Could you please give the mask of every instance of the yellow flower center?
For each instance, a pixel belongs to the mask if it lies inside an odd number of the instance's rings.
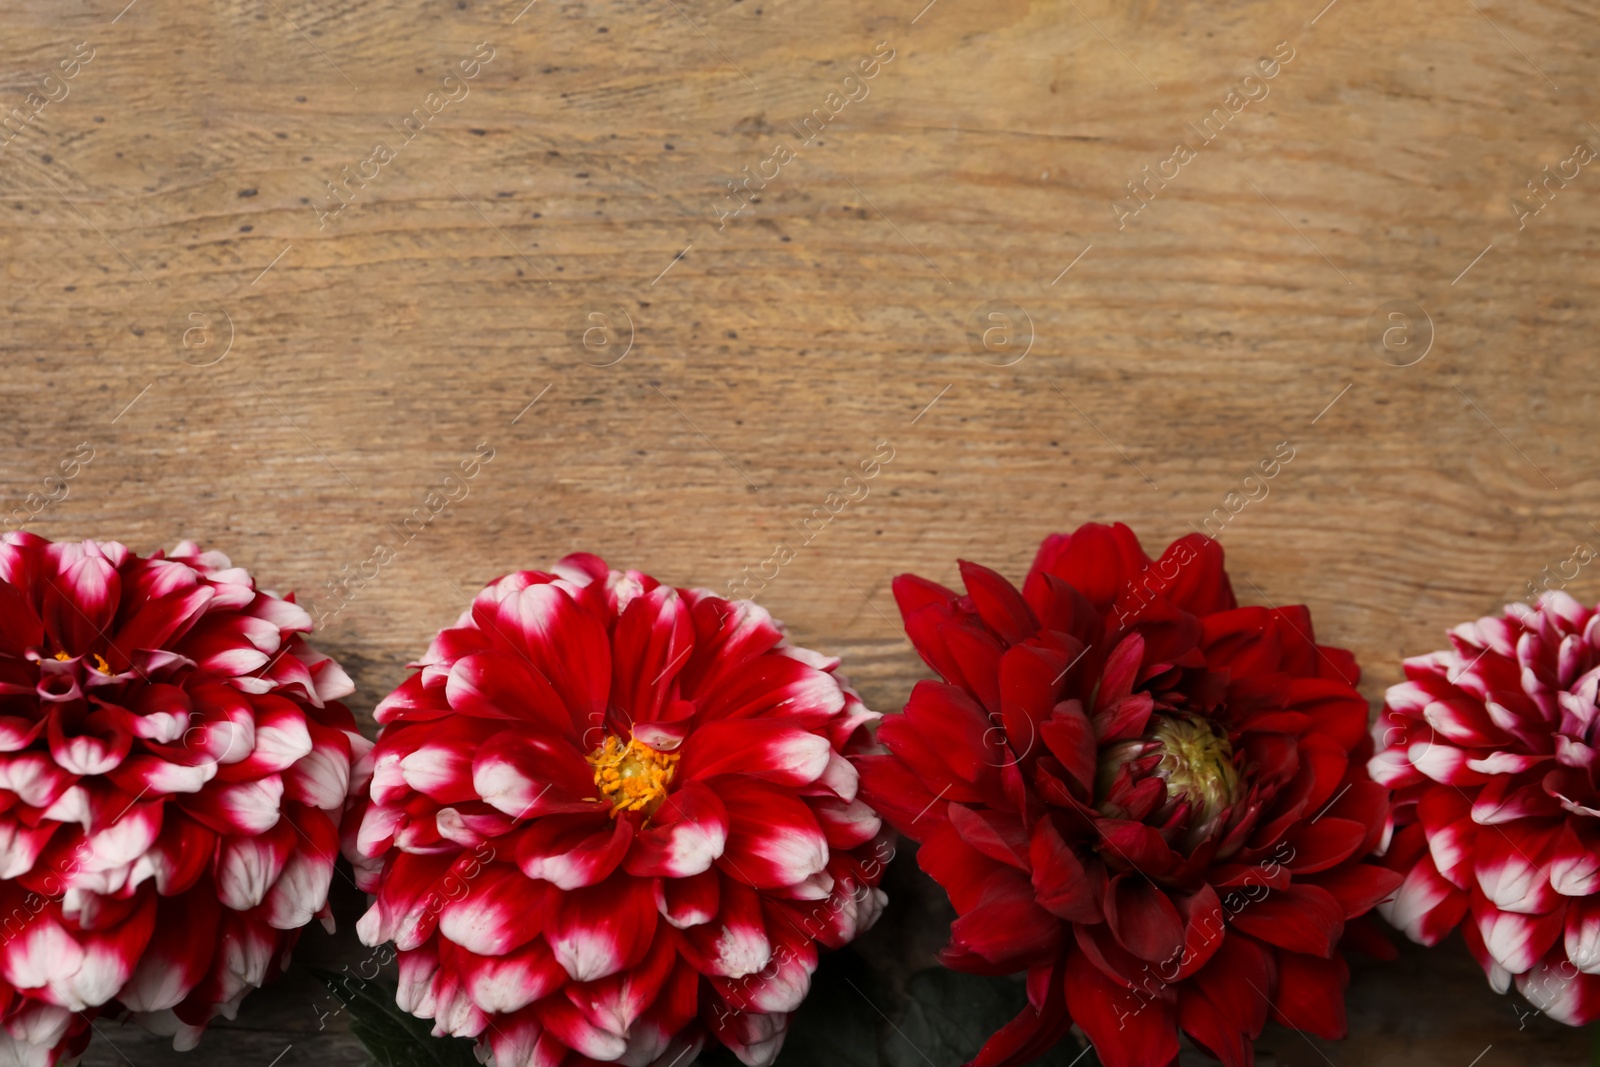
[[[111,667],[108,661],[96,653],[91,653],[93,660],[93,668],[101,674],[111,674]],[[73,657],[65,651],[59,651],[54,654],[54,659],[61,661],[68,661]]]
[[[615,818],[624,811],[642,811],[647,818],[655,812],[665,800],[680,757],[677,753],[658,752],[638,740],[630,740],[624,744],[617,736],[608,736],[602,746],[586,757],[588,763],[594,767],[594,780],[603,797],[612,803],[611,816]]]

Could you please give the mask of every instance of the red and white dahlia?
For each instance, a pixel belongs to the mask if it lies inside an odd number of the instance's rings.
[[[0,1063],[32,1067],[77,1061],[96,1015],[126,1013],[189,1048],[212,1017],[233,1017],[243,996],[283,966],[301,928],[315,915],[332,922],[325,901],[337,854],[339,824],[360,760],[370,748],[339,698],[353,689],[341,667],[303,642],[313,620],[292,601],[257,589],[249,575],[220,554],[183,541],[170,556],[139,557],[115,542],[52,543],[30,533],[0,537]]]
[[[1465,940],[1500,993],[1513,983],[1534,1006],[1561,1022],[1579,1026],[1600,1018],[1600,767],[1595,724],[1600,717],[1600,614],[1561,591],[1544,595],[1536,608],[1520,603],[1450,631],[1451,649],[1403,661],[1407,681],[1391,687],[1373,734],[1381,749],[1368,764],[1373,778],[1394,788],[1395,833],[1384,860],[1405,875],[1405,883],[1380,913],[1415,941],[1435,945],[1460,923]]]
[[[909,638],[943,680],[918,683],[902,715],[885,717],[877,734],[891,754],[859,757],[863,794],[895,829],[921,842],[918,864],[946,889],[958,914],[942,959],[954,969],[993,975],[1025,972],[1029,1003],[973,1060],[980,1067],[1030,1063],[1079,1024],[1107,1067],[1166,1067],[1177,1062],[1180,1030],[1231,1067],[1253,1063],[1252,1044],[1269,1017],[1323,1037],[1345,1032],[1341,938],[1390,948],[1357,920],[1399,884],[1399,875],[1362,860],[1379,840],[1387,811],[1387,791],[1367,778],[1367,705],[1353,687],[1359,669],[1347,651],[1315,645],[1306,608],[1238,607],[1216,541],[1190,534],[1152,563],[1128,527],[1093,525],[1045,540],[1021,592],[992,570],[963,561],[964,595],[907,574],[893,585]]]
[[[498,1067],[688,1062],[709,1033],[752,1066],[776,1057],[790,1015],[806,995],[820,945],[838,948],[871,925],[883,907],[880,879],[888,845],[876,816],[857,796],[858,774],[847,758],[876,717],[834,673],[837,661],[791,645],[763,607],[669,586],[636,571],[614,572],[593,555],[572,555],[547,572],[521,571],[489,584],[452,628],[438,633],[413,675],[381,703],[370,806],[348,850],[374,903],[357,928],[367,945],[396,942],[402,1009],[435,1021],[435,1033],[477,1038]]]

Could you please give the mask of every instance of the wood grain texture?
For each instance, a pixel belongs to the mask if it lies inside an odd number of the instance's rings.
[[[959,556],[1020,576],[1040,536],[1090,519],[1127,520],[1155,548],[1204,521],[1282,441],[1296,456],[1221,533],[1243,600],[1311,605],[1321,639],[1356,650],[1371,700],[1398,678],[1400,656],[1435,648],[1448,624],[1492,610],[1600,532],[1600,483],[1592,443],[1600,175],[1586,167],[1520,228],[1510,199],[1600,133],[1595,7],[1570,0],[1319,1],[1011,0],[856,4],[843,0],[459,0],[455,4],[357,0],[11,0],[0,45],[0,114],[26,108],[0,155],[3,513],[14,513],[81,441],[95,458],[27,527],[46,536],[117,538],[143,551],[193,536],[330,614],[316,641],[351,668],[363,717],[473,589],[496,575],[583,548],[680,584],[725,588],[788,543],[797,554],[759,594],[802,642],[839,654],[871,704],[894,709],[922,670],[896,624],[887,582],[904,569],[949,581]],[[1355,974],[1351,1042],[1315,1051],[1291,1033],[1263,1042],[1263,1062],[1468,1065],[1578,1063],[1587,1041],[1545,1020],[1519,1022],[1456,947]],[[338,1020],[316,1033],[304,976],[258,996],[185,1059],[120,1030],[97,1039],[90,1062],[219,1062],[356,1063]],[[340,610],[328,587],[369,560],[483,442],[494,458]],[[995,301],[1026,312],[1027,356],[973,346],[970,317]],[[894,452],[866,495],[808,534],[803,524],[884,441]],[[1113,203],[1186,140],[1199,150],[1137,215],[1120,223]],[[1391,300],[1420,306],[1409,349],[1368,345],[1368,318]],[[1226,96],[1283,41],[1295,55],[1236,116]],[[335,217],[327,185],[382,144],[392,153]],[[727,185],[768,164],[782,143],[793,157],[736,217]],[[427,97],[482,42],[494,56],[433,115]],[[27,99],[81,41],[94,53],[36,114]],[[894,54],[846,105],[828,101],[880,43]],[[611,314],[610,347],[582,344],[589,313]],[[1224,129],[1205,142],[1190,128],[1221,107]],[[803,121],[821,107],[828,124],[807,143]],[[350,934],[306,950],[338,959]],[[1585,571],[1572,589],[1593,598],[1600,581]]]

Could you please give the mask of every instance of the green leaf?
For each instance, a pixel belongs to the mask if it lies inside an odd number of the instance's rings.
[[[312,973],[341,1001],[349,1018],[351,1031],[362,1043],[378,1067],[479,1067],[471,1040],[432,1037],[430,1022],[416,1018],[396,1006],[396,983],[381,978],[365,979],[357,976],[312,969]]]
[[[987,978],[936,968],[914,974],[905,985],[909,1003],[895,1027],[890,1029],[883,1043],[883,1067],[960,1067],[976,1055],[988,1038],[1016,1016],[1026,1004],[1026,991],[1020,982],[1004,978]],[[1098,1061],[1070,1036],[1034,1063],[1039,1067],[1093,1067]]]

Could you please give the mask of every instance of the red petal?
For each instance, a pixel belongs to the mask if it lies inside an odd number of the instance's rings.
[[[682,929],[708,922],[717,916],[720,905],[720,874],[714,870],[684,878],[656,878],[654,889],[658,909],[663,917],[674,927]]]
[[[1149,962],[1160,962],[1176,957],[1183,947],[1185,924],[1168,895],[1141,874],[1121,874],[1112,880],[1105,898],[1106,921],[1121,944],[1136,956]]]
[[[1072,661],[1065,652],[1031,645],[1009,648],[1000,661],[1000,710],[1013,761],[1027,761],[1039,748],[1040,726],[1051,714],[1064,676]]]
[[[598,981],[571,986],[565,991],[566,997],[592,1026],[609,1033],[626,1036],[634,1023],[653,1002],[679,959],[678,938],[669,928],[660,928],[645,959],[638,965],[623,972]]]
[[[946,628],[944,634],[945,643],[960,672],[965,688],[977,698],[988,713],[998,715],[1001,709],[999,678],[999,670],[1004,648],[1001,642],[980,625],[975,623],[966,625],[953,625]]]
[[[547,678],[563,701],[575,722],[603,723],[612,671],[610,645],[604,625],[590,612],[580,607],[562,587],[552,584],[534,584],[510,594],[491,607],[480,599],[474,602],[472,613],[482,629],[531,662],[534,669]]]
[[[733,719],[708,722],[691,733],[682,746],[677,778],[681,781],[734,773],[750,775],[785,786],[796,787],[813,783],[827,768],[833,748],[826,737],[770,719]]]
[[[497,648],[463,657],[451,664],[444,691],[451,707],[462,714],[487,718],[523,720],[576,746],[582,746],[604,734],[592,732],[592,728],[601,727],[601,720],[576,721],[550,681],[527,660],[504,648]],[[598,741],[588,748],[600,747]]]
[[[1122,589],[1144,571],[1151,563],[1132,531],[1121,523],[1110,526],[1088,522],[1070,534],[1053,534],[1041,545],[1030,573],[1045,572],[1059,577],[1082,592],[1102,613],[1108,610]]]
[[[927,838],[917,852],[917,864],[944,889],[958,913],[965,913],[976,907],[984,892],[987,878],[1002,866],[978,851],[965,841],[954,826],[944,822],[937,832]]]
[[[1581,970],[1600,973],[1600,898],[1591,897],[1568,902],[1563,945],[1567,959]]]
[[[1585,973],[1571,974],[1571,962],[1560,959],[1546,959],[1542,964],[1515,979],[1519,992],[1552,1019],[1570,1026],[1585,1026],[1600,1018],[1600,976]]]
[[[1065,959],[1059,958],[1051,964],[1034,968],[1029,974],[1030,1001],[1019,1014],[989,1038],[969,1067],[1016,1067],[1036,1061],[1058,1043],[1068,1033],[1073,1021],[1065,1004]],[[1036,988],[1043,994],[1034,996]]]
[[[719,781],[715,791],[728,812],[729,828],[725,850],[715,863],[726,873],[759,889],[796,885],[825,868],[829,854],[826,838],[807,805],[774,785],[746,778],[729,778]]]
[[[1040,734],[1045,744],[1080,788],[1086,801],[1093,795],[1098,746],[1094,731],[1083,711],[1081,702],[1076,699],[1056,704],[1049,719],[1040,726]]]
[[[1086,867],[1066,844],[1049,817],[1036,822],[1031,836],[1029,854],[1032,882],[1039,905],[1058,917],[1071,922],[1098,923],[1103,921],[1100,901],[1105,889],[1104,867],[1096,861]]]
[[[924,681],[915,685],[902,718],[887,715],[879,725],[879,739],[933,782],[980,783],[995,778],[995,769],[1008,761],[999,730],[969,694],[954,686]]]
[[[1529,914],[1549,912],[1561,899],[1550,883],[1548,863],[1556,844],[1561,827],[1530,820],[1510,825],[1496,825],[1476,836],[1474,872],[1478,886],[1490,903],[1501,910]]]
[[[160,835],[147,855],[155,872],[156,891],[163,897],[174,896],[184,892],[210,867],[216,838],[212,832],[178,810],[171,810],[164,815]]]
[[[76,558],[63,553],[64,570],[54,577],[43,575],[48,583],[43,606],[43,623],[62,649],[73,655],[83,655],[103,642],[101,635],[110,625],[121,598],[121,579],[112,563],[101,554],[97,545],[90,553],[77,546],[62,545],[57,547],[76,550]]]
[[[960,667],[946,644],[946,634],[955,623],[954,604],[957,594],[912,575],[901,575],[893,581],[894,594],[900,608],[907,636],[922,658],[943,679],[950,684],[965,685],[965,680]]]
[[[1288,839],[1294,850],[1293,857],[1285,866],[1299,875],[1323,871],[1336,866],[1351,856],[1360,847],[1367,834],[1367,825],[1354,821],[1325,815],[1294,830]]]
[[[683,932],[685,950],[703,974],[728,978],[738,978],[758,972],[767,966],[772,957],[772,944],[762,911],[760,894],[736,880],[724,877],[721,881],[719,912],[711,923],[691,927]]]
[[[116,994],[119,1002],[130,1011],[147,1012],[167,1010],[182,1002],[208,972],[217,944],[216,934],[221,915],[221,907],[215,895],[204,889],[180,896],[159,896],[155,930],[126,985]]]
[[[488,1032],[487,1039],[496,1063],[515,1064],[519,1067],[562,1067],[563,1063],[572,1058],[569,1049],[552,1033],[547,1033],[535,1007],[529,1006],[512,1015],[501,1017]]]
[[[1038,623],[1027,603],[1018,590],[995,571],[975,563],[960,561],[959,566],[964,584],[980,617],[1007,645],[1017,645],[1037,632]]]
[[[612,873],[622,860],[634,838],[634,823],[625,819],[610,821],[601,813],[585,815],[551,815],[534,821],[516,840],[516,861],[526,878],[547,881],[562,890],[575,889],[601,881]]]
[[[1520,818],[1561,816],[1563,812],[1558,801],[1547,792],[1544,782],[1540,780],[1525,783],[1517,776],[1504,775],[1489,779],[1474,801],[1472,811],[1473,821],[1486,826],[1503,824]],[[1455,781],[1453,769],[1449,778],[1442,777],[1430,767],[1423,767],[1429,775],[1448,784],[1470,784]],[[1432,756],[1438,751],[1448,747],[1437,743],[1429,747],[1427,755]],[[1452,754],[1461,750],[1449,749]]]
[[[1237,602],[1225,569],[1223,548],[1217,541],[1199,534],[1187,534],[1172,543],[1156,564],[1157,570],[1164,575],[1169,561],[1178,574],[1166,585],[1163,596],[1178,608],[1200,617],[1235,609]]]
[[[1553,850],[1549,866],[1550,882],[1557,892],[1567,896],[1587,896],[1600,892],[1600,831],[1574,819],[1569,819],[1564,826]]]
[[[1332,954],[1343,930],[1344,908],[1328,891],[1309,884],[1294,884],[1285,890],[1271,893],[1243,908],[1232,920],[1232,925],[1242,931],[1277,946],[1326,958]]]
[[[43,640],[43,624],[33,607],[12,582],[0,580],[0,650],[15,658],[21,658],[26,649],[39,647]]]
[[[1202,621],[1203,629],[1202,645],[1209,665],[1214,669],[1227,669],[1234,680],[1275,672],[1279,668],[1281,653],[1277,627],[1270,610],[1258,607],[1243,607],[1206,616]]]
[[[985,855],[1025,872],[1029,870],[1029,836],[1020,819],[1016,817],[986,809],[973,809],[957,804],[951,804],[946,813],[952,825],[967,843]]]
[[[1144,653],[1144,641],[1141,635],[1134,633],[1123,638],[1108,656],[1094,701],[1093,718],[1097,720],[1132,694]]]
[[[745,672],[751,664],[762,659],[783,640],[783,634],[765,609],[748,600],[731,601],[701,592],[690,591],[686,596],[695,628],[694,651],[678,674],[681,693],[689,697],[702,693],[714,693]]]
[[[1178,960],[1177,981],[1187,978],[1206,965],[1221,947],[1225,932],[1225,913],[1215,889],[1203,884],[1199,890],[1187,896],[1174,898],[1174,902],[1185,921],[1183,951]]]
[[[912,574],[900,574],[892,580],[892,593],[903,616],[931,606],[948,604],[958,599],[958,594],[939,584]]]
[[[627,603],[617,621],[612,638],[613,666],[611,705],[622,713],[627,722],[650,722],[657,719],[671,691],[674,678],[692,653],[694,630],[689,611],[675,589],[668,586],[659,586]]]
[[[542,886],[531,882],[517,869],[505,864],[492,864],[469,879],[464,872],[448,875],[439,883],[448,900],[439,911],[439,932],[443,937],[477,955],[500,956],[518,948],[540,932],[539,911],[529,906],[544,895]]]
[[[945,823],[941,803],[949,803],[927,786],[927,782],[897,755],[869,755],[852,757],[852,762],[860,771],[860,796],[902,834],[919,841]],[[884,723],[894,721],[897,717],[887,716]]]
[[[549,917],[545,934],[557,960],[575,981],[588,981],[604,977],[638,964],[648,950],[654,935],[658,914],[650,881],[619,875],[599,884],[557,895],[557,903]]]
[[[1118,819],[1101,819],[1096,824],[1104,840],[1099,850],[1108,863],[1116,867],[1130,867],[1154,877],[1162,877],[1171,871],[1180,860],[1155,828],[1142,823]]]
[[[1030,573],[1024,585],[1024,595],[1044,631],[1069,635],[1081,644],[1094,648],[1104,637],[1104,628],[1100,613],[1083,594],[1059,577],[1035,571]],[[1087,659],[1093,660],[1092,653]]]
[[[727,847],[731,824],[727,810],[715,793],[702,782],[691,781],[671,794],[647,826],[639,831],[624,866],[632,874],[648,877],[682,878],[707,872]]]
[[[1348,980],[1348,967],[1340,956],[1324,959],[1292,952],[1281,952],[1277,954],[1278,980],[1273,1002],[1274,1018],[1285,1025],[1328,1040],[1342,1039],[1347,1034],[1344,993]]]
[[[1475,890],[1471,895],[1472,919],[1488,953],[1501,967],[1513,974],[1521,974],[1533,967],[1562,935],[1567,905],[1565,899],[1551,912],[1539,916],[1499,911]]]
[[[1439,874],[1430,855],[1424,855],[1406,872],[1404,880],[1391,899],[1376,906],[1386,920],[1412,940],[1425,945],[1436,945],[1458,924],[1466,913],[1469,903],[1468,894],[1457,888]]]
[[[830,674],[798,659],[774,651],[759,657],[732,673],[722,671],[715,686],[694,691],[683,685],[683,696],[698,701],[697,721],[703,723],[718,719],[745,719],[769,716],[791,719],[792,724],[810,728],[824,725],[845,707],[845,699],[837,680]],[[698,659],[699,647],[690,660]]]
[[[602,802],[583,800],[596,792],[592,770],[578,751],[563,741],[547,740],[513,731],[507,731],[492,737],[480,747],[473,760],[472,777],[474,789],[485,802],[518,820],[554,812],[571,811],[605,811]]]
[[[1189,1036],[1228,1067],[1249,1067],[1254,1063],[1253,1050],[1246,1036],[1230,1023],[1199,987],[1187,983],[1179,988],[1178,1023]]]
[[[613,1062],[626,1051],[626,1041],[623,1035],[597,1026],[588,1019],[569,998],[553,995],[535,1004],[533,1008],[548,1033],[552,1034],[574,1052],[574,1058],[583,1057],[592,1061]]]
[[[650,1067],[672,1067],[676,1062],[692,1063],[705,1037],[691,1025],[698,1010],[699,973],[685,960],[680,960],[669,975],[651,1007],[629,1030],[629,1051],[623,1061],[648,1063]]]
[[[1073,953],[1067,964],[1065,986],[1070,1017],[1088,1034],[1103,1067],[1167,1067],[1177,1058],[1179,1050],[1174,1007],[1164,990],[1147,1000],[1112,981],[1081,953]]]
[[[280,819],[277,825],[263,834],[250,836],[236,835],[225,836],[218,842],[213,868],[213,882],[219,900],[233,910],[246,911],[259,905],[282,872],[291,852],[300,839],[289,819]]]
[[[1031,885],[1025,876],[1008,868],[1000,868],[991,874],[977,903],[971,910],[957,918],[951,927],[952,945],[974,953],[991,962],[1015,970],[1047,961],[1059,951],[1062,939],[1062,923],[1035,903]]]
[[[471,1002],[486,1013],[502,1015],[514,1012],[556,991],[569,982],[568,976],[543,939],[536,938],[523,947],[507,955],[492,957],[480,956],[452,946],[446,954]]]
[[[869,842],[882,831],[883,822],[870,806],[858,798],[848,803],[834,798],[827,796],[811,798],[808,802],[823,829],[832,851],[854,849]]]
[[[792,1012],[799,1008],[809,990],[811,977],[817,967],[818,953],[810,931],[795,923],[777,905],[767,904],[762,909],[765,928],[772,945],[771,959],[760,971],[735,979],[713,978],[712,985],[725,1002],[739,1010],[778,1013]]]
[[[1356,863],[1311,877],[1306,881],[1329,892],[1340,904],[1347,920],[1367,913],[1381,901],[1389,898],[1398,890],[1404,879],[1401,873],[1368,863]]]
[[[1194,983],[1218,1010],[1229,1025],[1253,1040],[1260,1035],[1269,1011],[1267,996],[1274,982],[1274,965],[1272,952],[1253,940],[1234,931],[1222,937],[1220,946],[1208,964],[1193,976]]]

